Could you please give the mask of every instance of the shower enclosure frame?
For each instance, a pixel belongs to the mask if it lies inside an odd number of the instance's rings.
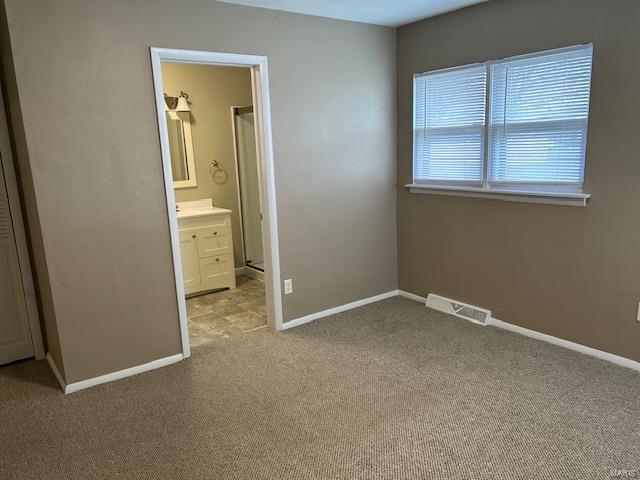
[[[163,81],[161,62],[184,63],[220,66],[247,67],[251,72],[253,105],[255,122],[256,149],[259,165],[260,202],[262,209],[262,236],[265,267],[265,285],[267,304],[268,326],[275,331],[283,330],[283,323],[276,199],[268,74],[268,58],[264,56],[151,47],[150,50],[158,123],[171,244],[183,355],[185,359],[191,355],[188,330],[188,319],[184,289],[173,181],[167,126],[165,116]]]
[[[230,109],[232,132],[234,157],[236,173],[236,181],[237,197],[239,209],[240,223],[240,230],[242,249],[243,266],[242,268],[245,274],[251,277],[264,280],[264,271],[259,269],[253,268],[247,265],[247,256],[245,240],[244,209],[242,198],[240,160],[238,149],[238,143],[236,119],[238,109],[247,108],[247,105],[231,105]],[[259,162],[258,164],[258,178],[261,175]],[[263,247],[263,258],[264,256],[264,245]]]

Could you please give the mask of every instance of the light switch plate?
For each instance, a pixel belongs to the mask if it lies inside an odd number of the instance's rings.
[[[636,319],[639,323],[640,321],[640,302],[638,305],[637,317]]]
[[[284,293],[286,294],[290,294],[293,292],[292,279],[285,279],[284,282]],[[640,304],[639,307],[640,309]]]

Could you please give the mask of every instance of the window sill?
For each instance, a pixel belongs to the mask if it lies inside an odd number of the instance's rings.
[[[591,194],[573,192],[551,192],[529,191],[520,190],[516,191],[506,189],[494,188],[486,188],[455,186],[442,186],[411,184],[405,185],[411,193],[435,195],[455,196],[477,198],[482,198],[514,202],[559,205],[585,207]]]

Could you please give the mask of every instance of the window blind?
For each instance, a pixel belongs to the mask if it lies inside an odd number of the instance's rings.
[[[489,117],[488,180],[490,184],[524,183],[581,185],[583,181],[592,60],[592,45],[585,45],[559,52],[549,52],[490,63],[490,94]]]
[[[484,171],[484,158],[486,71],[485,65],[474,65],[451,70],[414,75],[414,182],[421,183],[444,181],[452,181],[482,184]]]

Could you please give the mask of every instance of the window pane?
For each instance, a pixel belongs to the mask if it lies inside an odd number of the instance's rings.
[[[483,173],[486,76],[486,68],[482,66],[473,66],[444,72],[419,75],[414,78],[414,182],[423,183],[436,180],[483,182]]]
[[[525,58],[504,61],[491,65],[491,92],[489,134],[489,182],[540,182],[581,184],[583,180],[591,74],[592,45],[568,51],[543,54]]]

